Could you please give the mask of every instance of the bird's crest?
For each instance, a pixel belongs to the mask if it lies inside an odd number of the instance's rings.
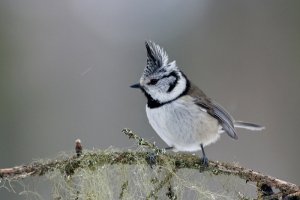
[[[147,64],[144,70],[144,76],[146,76],[155,72],[160,69],[162,69],[168,65],[168,56],[166,52],[165,52],[163,48],[151,41],[146,41],[145,44],[147,52]]]

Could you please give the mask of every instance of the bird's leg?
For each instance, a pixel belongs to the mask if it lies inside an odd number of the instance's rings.
[[[203,166],[206,167],[208,166],[208,158],[206,156],[204,149],[203,144],[200,144],[202,152],[202,158],[200,158],[200,161]]]

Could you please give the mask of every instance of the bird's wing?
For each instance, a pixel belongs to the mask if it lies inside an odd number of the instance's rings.
[[[195,102],[197,105],[202,107],[208,111],[206,112],[215,118],[216,118],[226,133],[231,137],[235,139],[237,139],[238,138],[234,128],[234,121],[230,114],[220,105],[206,96],[205,93],[196,86],[192,84],[191,85],[188,94],[194,98]]]

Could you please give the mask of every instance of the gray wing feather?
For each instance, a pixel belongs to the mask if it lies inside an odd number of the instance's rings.
[[[212,102],[212,108],[213,112],[211,114],[216,117],[223,128],[227,134],[231,137],[235,139],[238,139],[237,134],[236,134],[233,122],[233,119],[227,111],[221,106],[215,102]]]
[[[217,119],[224,130],[229,136],[235,139],[237,139],[238,138],[236,132],[234,128],[234,121],[230,114],[220,105],[214,101],[213,101],[206,96],[204,92],[199,89],[199,88],[192,84],[191,83],[191,87],[188,93],[188,95],[189,95],[195,98],[195,103],[200,106],[206,109],[209,114]]]

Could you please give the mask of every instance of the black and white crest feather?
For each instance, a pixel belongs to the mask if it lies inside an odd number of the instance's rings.
[[[147,64],[144,70],[144,76],[147,76],[155,72],[163,67],[168,65],[168,56],[166,52],[165,52],[163,48],[151,41],[146,41],[145,44],[147,52]]]

